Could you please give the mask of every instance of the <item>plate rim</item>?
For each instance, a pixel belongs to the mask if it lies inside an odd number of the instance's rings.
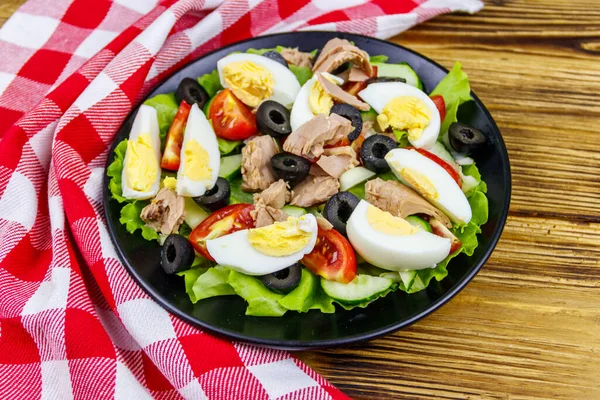
[[[109,203],[112,198],[108,186],[110,179],[106,173],[116,146],[116,133],[108,150],[103,177],[102,205],[108,233],[120,262],[138,285],[155,301],[164,309],[194,326],[205,330],[220,337],[261,346],[285,350],[304,350],[320,348],[331,348],[345,346],[356,343],[369,341],[405,328],[426,317],[453,299],[478,273],[494,251],[505,227],[509,211],[512,189],[512,181],[510,161],[502,134],[490,112],[476,94],[471,90],[472,99],[480,106],[492,127],[498,134],[498,141],[502,160],[506,166],[502,173],[506,182],[506,188],[504,196],[504,207],[499,213],[498,226],[491,236],[490,241],[481,258],[471,270],[447,292],[433,302],[424,310],[409,318],[379,329],[338,339],[331,339],[306,341],[249,337],[240,333],[216,327],[196,319],[172,305],[151,287],[136,270],[125,262],[126,257],[115,236],[113,223],[106,216]],[[348,38],[357,37],[395,47],[418,57],[447,73],[447,69],[435,61],[424,55],[402,45],[393,42],[359,34],[330,31],[302,31],[277,33],[248,38],[213,50],[198,57],[181,66],[152,87],[144,97],[133,107],[117,131],[117,134],[129,118],[154,91],[175,74],[206,57],[234,46],[242,45],[266,38],[273,38],[285,36],[300,36],[316,34]],[[278,317],[256,317],[260,318],[280,318]]]

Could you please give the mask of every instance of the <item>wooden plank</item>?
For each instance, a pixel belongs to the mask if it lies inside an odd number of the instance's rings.
[[[2,0],[0,3],[0,28],[8,18],[27,0]]]

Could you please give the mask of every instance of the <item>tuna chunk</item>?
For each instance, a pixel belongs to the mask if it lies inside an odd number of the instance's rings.
[[[185,217],[185,205],[184,198],[176,194],[176,192],[167,188],[162,188],[152,200],[150,204],[143,208],[141,212],[140,217],[149,227],[158,232],[166,235],[177,232]]]
[[[254,195],[254,201],[255,205],[262,204],[274,207],[279,209],[283,207],[290,199],[290,193],[284,180],[281,179],[271,184],[267,189],[262,192]]]
[[[354,66],[349,69],[348,80],[348,81],[353,82],[363,82],[369,79],[371,77],[370,76],[366,74],[363,70],[357,67]]]
[[[377,207],[394,215],[402,218],[416,214],[425,214],[439,221],[449,228],[452,226],[448,217],[443,213],[431,204],[415,191],[408,187],[396,181],[387,181],[377,178],[366,183],[365,188],[365,200]]]
[[[313,69],[314,72],[330,72],[347,62],[351,62],[366,73],[369,77],[373,75],[373,69],[369,61],[369,55],[357,47],[353,45],[348,41],[343,39],[335,38],[327,42],[314,64]]]
[[[359,163],[357,159],[356,152],[349,146],[342,146],[344,147],[339,147],[324,149],[324,152],[317,162],[317,165],[321,167],[327,174],[335,178],[339,178],[344,172],[358,165]]]
[[[285,48],[280,53],[287,63],[301,67],[305,67],[312,68],[312,62],[314,57],[309,53],[299,51],[298,48]]]
[[[339,183],[337,179],[330,176],[309,176],[306,179],[295,187],[292,191],[290,204],[300,207],[308,207],[325,202],[332,196],[339,191]]]
[[[273,140],[270,136],[258,136],[248,141],[242,150],[242,162],[241,169],[243,181],[242,186],[242,190],[249,192],[254,192],[267,189],[271,183],[275,182],[275,178],[271,168],[270,161],[273,156],[279,152]]]
[[[350,121],[336,114],[329,116],[320,114],[315,117],[301,126],[290,134],[283,145],[284,152],[285,151],[312,159],[316,159],[323,154],[323,146],[327,144],[333,144],[337,142],[348,135],[353,129]]]
[[[325,91],[330,94],[333,99],[339,101],[337,102],[346,103],[362,111],[368,111],[371,107],[366,103],[365,103],[360,100],[355,96],[345,91],[339,86],[331,82],[322,74],[317,71],[316,75],[319,82]]]
[[[288,216],[281,208],[290,200],[290,193],[284,180],[279,180],[271,185],[261,193],[254,195],[254,209],[250,214],[255,221],[255,227],[261,227],[273,224],[276,221],[285,221]]]

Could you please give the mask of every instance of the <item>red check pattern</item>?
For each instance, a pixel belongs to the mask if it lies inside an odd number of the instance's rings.
[[[340,399],[346,397],[305,365],[286,352],[227,342],[186,324],[157,305],[133,282],[119,261],[108,236],[101,203],[102,178],[109,145],[124,118],[153,85],[180,66],[210,50],[250,36],[293,30],[333,30],[354,32],[386,38],[440,13],[458,10],[474,12],[483,7],[479,0],[113,0],[28,0],[0,30],[0,244],[0,399],[113,399],[205,399]]]

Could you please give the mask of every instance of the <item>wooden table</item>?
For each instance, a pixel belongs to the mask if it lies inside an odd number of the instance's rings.
[[[509,151],[513,175],[513,193],[509,219],[498,247],[486,265],[469,286],[439,311],[405,330],[371,342],[349,348],[297,353],[299,357],[351,396],[357,398],[445,398],[530,399],[537,398],[600,399],[600,3],[596,0],[489,0],[485,9],[475,16],[453,15],[440,17],[392,39],[450,67],[456,59],[461,61],[470,77],[473,89],[490,110],[502,132]],[[4,0],[0,6],[0,21],[10,15],[22,0]]]

